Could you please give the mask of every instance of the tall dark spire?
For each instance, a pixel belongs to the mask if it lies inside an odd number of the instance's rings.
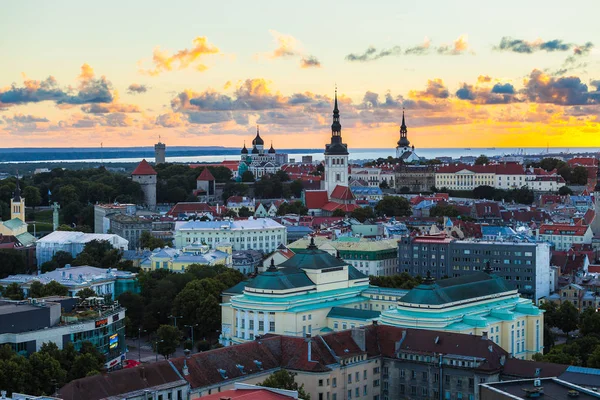
[[[339,137],[338,143],[339,141],[341,144],[341,126],[338,106],[337,95],[337,89],[336,87],[335,93],[335,97],[333,113],[333,122],[331,126],[332,132],[332,143],[334,143],[334,137]]]
[[[400,139],[397,143],[399,148],[400,147],[409,147],[410,143],[407,137],[407,127],[405,121],[404,109],[403,111],[402,118],[402,122],[400,128]]]

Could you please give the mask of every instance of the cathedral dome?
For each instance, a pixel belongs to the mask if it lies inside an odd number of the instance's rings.
[[[244,146],[241,151],[241,154],[248,154],[248,150],[245,145],[244,143]]]
[[[259,151],[257,147],[256,146],[255,144],[251,152],[253,154],[259,154]]]
[[[274,148],[273,147],[272,143],[271,142],[271,146],[269,150],[268,149],[268,153],[273,154],[277,153],[276,152]]]

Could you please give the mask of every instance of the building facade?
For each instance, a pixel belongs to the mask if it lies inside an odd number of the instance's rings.
[[[165,163],[165,161],[166,145],[159,140],[159,142],[154,145],[155,155],[155,164],[158,164]]]
[[[0,344],[9,344],[18,354],[29,355],[39,350],[44,343],[55,343],[60,350],[68,343],[73,343],[76,350],[80,350],[83,343],[87,341],[91,342],[105,357],[107,369],[117,367],[125,358],[126,351],[125,336],[125,309],[116,304],[110,306],[99,303],[92,304],[87,302],[77,303],[76,299],[61,297],[50,297],[17,302],[13,301],[0,301]],[[91,310],[98,311],[92,315],[87,311]]]
[[[38,267],[46,261],[50,261],[55,253],[59,251],[64,251],[69,252],[74,259],[78,254],[82,252],[86,244],[94,240],[103,241],[108,241],[115,249],[128,250],[128,241],[120,236],[113,234],[91,234],[73,231],[55,231],[36,241],[36,255]]]
[[[419,161],[419,158],[416,154],[414,144],[411,148],[410,143],[407,137],[407,127],[405,121],[404,111],[403,110],[402,121],[400,128],[400,138],[397,143],[396,152],[396,158],[400,159],[407,163]]]
[[[10,200],[10,219],[6,221],[0,221],[0,235],[15,236],[15,237],[20,235],[27,234],[28,230],[28,226],[25,220],[25,199],[21,194],[19,179],[17,175],[15,190]]]
[[[276,250],[279,245],[287,243],[287,232],[285,226],[282,225],[269,218],[261,218],[259,219],[253,219],[233,221],[193,221],[187,222],[178,227],[175,232],[174,239],[175,247],[179,249],[189,246],[195,243],[200,244],[205,244],[215,249],[218,243],[226,242],[230,243],[234,251],[241,250],[258,250],[265,253],[269,253]]]
[[[485,272],[479,272],[469,275],[437,281],[430,276],[425,277],[424,283],[413,289],[399,300],[396,308],[381,312],[380,323],[397,327],[426,329],[486,336],[507,351],[511,356],[522,359],[531,359],[533,355],[543,350],[543,313],[530,300],[520,297],[516,288],[509,284],[501,277],[493,274],[489,267]]]
[[[257,127],[257,132],[255,137],[252,141],[252,148],[249,152],[245,144],[241,151],[240,163],[238,167],[238,179],[241,179],[244,172],[247,171],[251,171],[255,179],[257,179],[265,175],[273,174],[281,169],[282,165],[288,162],[288,154],[277,153],[272,144],[268,150],[265,150],[264,145],[264,140],[261,138],[258,126]]]
[[[553,245],[555,250],[560,250],[565,251],[570,249],[573,245],[590,244],[592,243],[593,235],[591,227],[587,225],[563,224],[542,224],[538,231],[538,240],[548,242]]]
[[[396,192],[407,191],[405,188],[408,188],[408,191],[414,193],[427,192],[431,191],[431,188],[436,185],[434,167],[429,165],[405,165],[401,164],[396,167],[395,174],[396,183],[395,186]]]
[[[128,250],[134,250],[140,248],[140,238],[143,232],[152,232],[152,220],[142,218],[131,215],[123,214],[112,214],[108,218],[110,222],[110,233],[120,236],[128,241]]]

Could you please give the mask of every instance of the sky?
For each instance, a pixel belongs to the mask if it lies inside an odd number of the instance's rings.
[[[102,2],[9,0],[3,2],[0,34],[0,147],[96,147],[149,146],[160,140],[168,145],[241,147],[250,143],[259,124],[262,137],[276,148],[317,148],[329,141],[334,92],[337,85],[343,140],[352,148],[395,148],[404,111],[410,140],[415,147],[600,147],[600,30],[597,26],[600,3],[596,0],[570,2],[549,0],[485,2],[472,0],[384,1],[202,1],[106,0]]]

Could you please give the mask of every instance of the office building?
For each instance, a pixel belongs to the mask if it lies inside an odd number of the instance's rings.
[[[128,250],[134,250],[140,248],[140,238],[143,232],[152,232],[152,228],[153,224],[152,220],[124,214],[113,214],[108,217],[110,224],[110,233],[117,235],[128,241]]]

